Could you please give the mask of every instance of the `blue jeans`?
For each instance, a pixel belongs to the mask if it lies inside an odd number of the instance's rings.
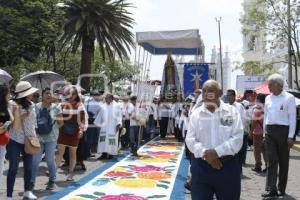
[[[31,189],[31,184],[30,182],[32,170],[32,155],[25,153],[24,148],[24,144],[22,144],[18,143],[13,140],[10,140],[8,144],[7,150],[8,154],[9,162],[9,168],[7,176],[7,197],[12,197],[13,190],[15,182],[16,175],[18,171],[19,166],[20,154],[22,154],[24,169],[24,191],[30,191]]]
[[[99,133],[99,128],[95,127],[89,127],[86,131],[85,135],[86,139],[86,146],[85,151],[84,153],[86,158],[91,156],[92,149],[96,149],[97,148]]]
[[[0,189],[2,189],[2,185],[3,181],[2,179],[3,177],[3,173],[4,163],[6,150],[6,146],[1,146],[0,144]]]
[[[42,154],[45,153],[46,162],[48,167],[49,173],[49,182],[55,182],[56,176],[56,166],[55,157],[56,145],[56,141],[51,142],[41,143],[40,142],[41,148],[41,152],[37,154],[33,155],[32,165],[32,169],[31,182],[34,183],[37,175],[38,169],[39,164],[41,160]]]
[[[130,140],[130,145],[133,146],[137,146],[138,139],[139,129],[140,126],[130,126],[130,136],[129,134]],[[141,133],[142,135],[142,130]]]
[[[192,200],[213,200],[214,193],[218,200],[240,200],[241,184],[241,174],[240,170],[241,170],[239,162],[237,156],[236,156],[230,160],[222,161],[222,168],[219,170],[214,169],[207,162],[200,158],[193,158],[191,162],[192,186]]]

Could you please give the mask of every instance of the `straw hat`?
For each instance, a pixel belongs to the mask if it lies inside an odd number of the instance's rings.
[[[38,91],[38,89],[33,87],[32,86],[28,81],[20,81],[16,86],[15,92],[16,96],[16,99],[18,99],[26,97],[32,94],[33,94]]]

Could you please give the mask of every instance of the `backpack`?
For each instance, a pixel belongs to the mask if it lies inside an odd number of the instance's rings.
[[[77,120],[67,119],[69,120],[64,120],[64,123],[63,128],[64,134],[68,135],[72,135],[76,134],[79,130],[79,123],[78,125]],[[80,104],[78,102],[75,107],[76,109],[78,108]],[[65,106],[63,104],[63,110]],[[69,117],[68,115],[67,118]]]
[[[50,115],[50,113],[47,108],[40,108],[42,109],[38,109],[37,120],[37,126],[36,133],[40,135],[47,135],[51,133],[52,132],[52,128],[54,123],[52,123],[52,119]]]
[[[65,134],[68,135],[72,135],[77,133],[79,128],[79,126],[77,122],[78,121],[70,120],[65,120],[64,122],[63,129]]]

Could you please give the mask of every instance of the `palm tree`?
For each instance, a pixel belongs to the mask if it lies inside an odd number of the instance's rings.
[[[104,60],[107,54],[108,58],[112,63],[116,55],[121,59],[124,57],[128,58],[128,52],[130,52],[130,46],[133,46],[133,34],[130,30],[134,22],[130,12],[127,11],[128,8],[132,7],[132,3],[127,3],[126,0],[69,0],[64,3],[64,7],[66,14],[66,18],[67,20],[64,26],[64,33],[61,39],[63,46],[69,45],[75,53],[81,45],[81,63],[80,74],[87,74],[91,73],[91,65],[95,49],[95,41],[96,39],[102,56]],[[81,81],[81,86],[86,89],[89,89],[90,78],[86,78]]]

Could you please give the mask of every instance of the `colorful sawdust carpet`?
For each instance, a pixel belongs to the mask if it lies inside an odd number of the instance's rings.
[[[183,155],[184,147],[182,143],[178,143],[173,140],[162,140],[154,139],[140,148],[139,151],[139,157],[128,156],[91,180],[81,187],[62,198],[64,200],[143,200],[149,200],[153,199],[166,200],[170,199],[176,177],[180,164]]]

